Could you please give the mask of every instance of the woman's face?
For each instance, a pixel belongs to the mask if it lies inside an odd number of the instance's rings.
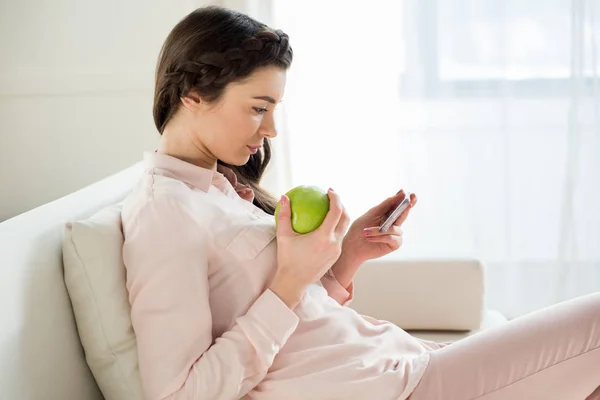
[[[277,134],[275,127],[273,112],[275,107],[282,99],[286,80],[286,71],[278,67],[264,67],[257,70],[250,76],[242,82],[232,83],[227,86],[221,98],[215,103],[206,105],[202,103],[190,109],[184,99],[184,105],[192,112],[193,128],[193,142],[211,159],[220,160],[231,165],[244,165],[249,159],[250,155],[256,153],[262,146],[264,137],[274,138]]]

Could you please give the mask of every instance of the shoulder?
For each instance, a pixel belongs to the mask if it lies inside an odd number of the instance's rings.
[[[183,182],[163,176],[149,174],[143,176],[124,201],[122,211],[122,220],[124,231],[132,226],[142,223],[148,228],[157,228],[171,226],[178,226],[182,229],[187,226],[195,226],[201,229],[209,224],[214,215],[215,203],[211,194],[193,189]]]

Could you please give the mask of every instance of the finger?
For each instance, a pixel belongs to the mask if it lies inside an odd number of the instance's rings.
[[[377,214],[386,214],[390,212],[398,206],[404,198],[406,196],[405,191],[402,189],[393,196],[387,198],[381,203],[370,209],[370,212]]]
[[[378,226],[366,228],[363,230],[363,234],[367,237],[372,236],[376,236],[395,235],[402,236],[403,232],[400,226],[394,225],[393,225],[385,232],[380,232]]]
[[[367,237],[367,242],[377,243],[388,244],[391,248],[395,250],[400,248],[403,240],[401,235],[383,235],[381,236],[375,236]]]
[[[322,224],[319,228],[319,230],[326,232],[330,234],[334,232],[337,225],[343,213],[343,207],[341,203],[340,197],[332,189],[328,189],[328,196],[330,201],[329,210]]]
[[[410,201],[412,206],[414,207],[416,205],[417,201],[417,197],[415,193],[412,193],[410,197]]]
[[[278,236],[291,235],[295,234],[292,228],[291,221],[291,211],[290,202],[288,197],[282,194],[280,201],[280,207],[278,216],[277,233]]]
[[[350,218],[345,207],[342,206],[342,214],[336,227],[334,233],[338,238],[342,239],[348,228],[350,223]]]
[[[405,193],[404,189],[400,189],[395,195],[388,198],[387,200],[390,204],[392,208],[396,207],[403,201],[406,196],[406,191]]]

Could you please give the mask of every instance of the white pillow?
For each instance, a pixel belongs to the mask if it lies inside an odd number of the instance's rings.
[[[71,301],[80,338],[85,352],[86,360],[106,400],[142,400],[143,396],[138,363],[136,341],[130,317],[130,307],[126,285],[126,272],[122,257],[123,237],[121,227],[121,203],[101,210],[87,220],[67,223],[63,243],[63,257],[65,281]]]

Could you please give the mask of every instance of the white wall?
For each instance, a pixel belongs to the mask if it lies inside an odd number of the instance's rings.
[[[212,1],[208,0],[139,0],[133,1],[107,0],[100,1],[80,0],[30,0],[10,1],[0,2],[0,221],[67,194],[138,161],[143,151],[154,148],[158,137],[152,121],[153,74],[159,49],[171,28],[190,11]]]

